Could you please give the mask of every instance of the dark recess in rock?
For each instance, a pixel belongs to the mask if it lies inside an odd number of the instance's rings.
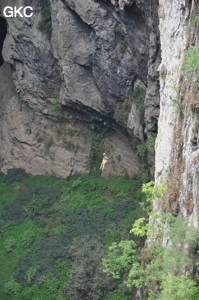
[[[0,29],[1,27],[0,34],[0,66],[2,65],[4,61],[1,53],[2,51],[4,41],[6,36],[7,30],[7,24],[5,19],[1,17],[0,18]]]

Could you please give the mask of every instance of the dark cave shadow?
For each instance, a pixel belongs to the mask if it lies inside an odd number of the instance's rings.
[[[7,32],[7,23],[5,19],[1,17],[0,18],[0,66],[2,65],[4,61],[3,58],[2,53],[3,45]]]

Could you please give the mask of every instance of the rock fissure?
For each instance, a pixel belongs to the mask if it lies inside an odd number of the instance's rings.
[[[20,167],[25,165],[26,171],[38,170],[38,165],[26,164],[24,159],[27,154],[27,160],[41,153],[34,153],[42,150],[45,154],[45,147],[49,147],[47,156],[51,157],[55,154],[52,170],[53,174],[58,175],[58,165],[65,153],[66,160],[65,169],[60,175],[78,172],[89,172],[91,167],[93,141],[88,142],[87,152],[83,154],[84,142],[79,139],[79,146],[77,150],[77,142],[66,138],[66,133],[69,129],[75,131],[84,129],[82,136],[91,134],[92,139],[99,142],[98,147],[102,152],[110,147],[110,153],[120,153],[132,157],[133,165],[136,157],[139,165],[128,166],[125,162],[125,170],[120,162],[114,159],[109,172],[125,172],[130,175],[134,168],[136,175],[142,168],[136,153],[136,146],[140,140],[146,140],[149,131],[156,131],[158,112],[158,105],[154,105],[152,98],[158,99],[157,77],[154,65],[153,69],[150,64],[157,65],[159,53],[157,23],[157,4],[155,0],[146,3],[147,9],[138,1],[112,1],[108,2],[85,0],[84,4],[79,0],[59,0],[55,1],[40,2],[39,8],[34,4],[34,14],[29,23],[24,21],[22,28],[21,20],[15,18],[8,20],[8,33],[4,42],[3,53],[4,60],[12,66],[12,76],[17,93],[9,99],[1,114],[1,124],[8,124],[1,133],[2,141],[6,139],[8,143],[0,148],[0,156],[4,158],[3,162],[0,167],[4,173],[11,166]],[[8,154],[13,147],[12,142],[15,136],[15,144],[23,153],[23,162],[20,166],[20,160],[13,162],[13,157]],[[44,8],[50,16],[52,31],[48,34],[40,29],[44,24]],[[30,145],[34,145],[30,151],[21,148],[21,140]],[[68,169],[66,161],[75,158],[76,163]],[[152,154],[149,159],[152,170],[153,164]],[[81,167],[81,156],[87,158],[84,162]],[[110,138],[107,133],[112,130],[114,135]],[[50,175],[50,160],[46,172]],[[127,145],[119,145],[118,140],[122,141]],[[120,169],[116,171],[114,160]],[[130,147],[129,138],[133,140]],[[105,141],[110,145],[106,148]],[[19,138],[19,132],[23,138]]]

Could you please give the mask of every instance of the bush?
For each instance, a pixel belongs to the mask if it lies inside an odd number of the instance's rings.
[[[141,143],[137,145],[137,149],[136,154],[142,157],[145,156],[147,150],[147,146],[146,142],[141,142]]]
[[[66,296],[68,296],[70,300],[77,300],[81,299],[88,300],[96,300],[100,298],[106,290],[107,291],[112,290],[115,286],[114,280],[107,276],[103,273],[101,261],[104,254],[102,247],[99,241],[95,240],[88,236],[86,236],[80,239],[75,239],[69,248],[69,254],[72,261],[71,269],[69,275],[69,281],[65,284],[63,289]]]
[[[51,104],[50,109],[50,113],[53,115],[54,119],[54,120],[58,120],[62,118],[63,114],[62,113],[62,108],[60,104],[59,105],[58,100],[54,100]]]
[[[49,7],[45,6],[41,11],[41,15],[47,20],[49,20],[51,17],[50,11]]]
[[[121,53],[124,53],[126,50],[128,46],[127,42],[126,41],[121,39],[120,42],[120,47]]]
[[[9,282],[5,283],[5,289],[7,294],[16,296],[20,293],[21,287],[19,283],[18,283],[12,278]]]
[[[185,57],[185,61],[184,59],[182,66],[183,73],[187,72],[188,71],[192,71],[196,74],[194,75],[197,80],[199,79],[199,46],[190,46],[184,53]]]
[[[146,142],[142,141],[141,143],[137,145],[137,149],[136,154],[142,157],[144,157],[147,151],[148,151],[153,153],[155,146],[155,140],[157,136],[157,134],[152,132],[149,132],[148,139]]]
[[[14,225],[13,221],[9,220],[6,220],[0,219],[0,233],[2,233],[8,230]]]
[[[18,265],[15,272],[15,278],[21,281],[25,281],[27,269],[31,267],[34,268],[38,265],[41,265],[41,270],[37,271],[40,276],[46,272],[52,270],[54,264],[56,260],[60,261],[68,259],[73,261],[73,257],[68,252],[68,248],[74,238],[81,239],[81,237],[88,234],[93,237],[97,235],[99,241],[103,241],[106,237],[106,233],[117,229],[118,225],[124,220],[128,212],[134,208],[135,204],[130,200],[123,201],[117,200],[111,210],[105,205],[100,208],[96,208],[90,211],[85,208],[80,210],[80,208],[70,212],[67,217],[64,216],[64,227],[63,231],[60,235],[48,237],[42,240],[36,241],[32,244],[30,253],[21,255]],[[50,215],[46,214],[46,222],[50,220]],[[33,235],[30,242],[34,240],[34,236]],[[37,212],[33,209],[33,214]],[[38,215],[42,210],[40,209]],[[38,217],[36,215],[32,217]],[[28,239],[27,243],[29,243]],[[74,252],[78,250],[74,250]],[[26,243],[26,236],[25,241]]]
[[[4,248],[6,252],[10,252],[13,251],[14,247],[15,249],[17,245],[17,241],[16,239],[12,237],[8,237],[5,241],[4,244]]]
[[[165,275],[163,281],[162,279],[161,287],[162,291],[159,297],[158,296],[158,300],[180,300],[178,299],[189,300],[193,298],[191,297],[196,290],[198,290],[196,287],[196,282],[192,281],[194,280],[189,279],[189,274],[188,271],[185,275],[175,276],[176,275],[169,276]],[[198,296],[197,298],[194,299],[198,299]]]
[[[35,187],[32,194],[33,195],[27,206],[26,211],[27,211],[29,216],[33,218],[37,216],[37,217],[43,214],[45,210],[59,200],[62,194],[57,188],[53,187]]]
[[[113,204],[111,208],[106,205],[104,205],[99,208],[93,208],[91,211],[87,209],[81,208],[71,211],[68,215],[68,223],[64,232],[69,232],[73,231],[74,236],[82,236],[88,234],[93,235],[97,234],[100,241],[104,240],[106,236],[106,232],[111,230],[115,230],[119,224],[124,221],[127,214],[132,210],[136,208],[136,204],[131,199],[120,201],[120,199],[116,199]]]
[[[28,190],[18,195],[14,201],[5,205],[4,210],[2,214],[2,218],[5,222],[5,220],[9,220],[13,221],[15,225],[18,225],[23,222],[24,219],[29,215],[32,217],[42,214],[44,210],[53,204],[60,199],[62,193],[56,188],[54,187],[48,187],[38,186],[36,187]]]
[[[35,277],[38,270],[40,270],[40,266],[39,265],[35,267],[36,268],[31,267],[27,270],[26,275],[26,282],[29,284],[31,284],[33,281]]]
[[[123,293],[123,292],[119,290],[116,290],[112,292],[109,292],[102,298],[99,300],[130,300],[131,298]]]
[[[57,236],[45,238],[42,240],[36,241],[31,245],[29,253],[24,253],[20,256],[18,264],[15,269],[14,273],[14,277],[17,281],[22,282],[27,282],[27,272],[30,268],[35,269],[39,264],[40,268],[37,271],[34,278],[32,278],[32,283],[33,283],[40,278],[50,272],[54,273],[54,264],[60,262],[65,261],[68,257],[67,246],[71,243],[71,239],[67,240],[63,235],[61,236]]]
[[[30,175],[26,173],[24,169],[18,168],[12,168],[14,169],[10,169],[7,171],[7,175],[6,175],[2,173],[0,173],[0,180],[4,183],[10,184],[16,181],[17,182],[21,182],[30,176]]]
[[[43,21],[39,22],[38,29],[42,31],[48,35],[50,36],[52,31],[52,29],[51,16],[49,7],[46,6],[41,10],[42,20]]]
[[[120,279],[122,273],[126,272],[126,271],[131,269],[132,267],[133,262],[138,261],[137,251],[135,249],[135,244],[133,241],[129,241],[125,240],[127,241],[122,241],[118,244],[114,242],[109,248],[109,253],[108,258],[102,260],[103,264],[104,268],[105,266],[104,272],[108,273],[108,274],[113,276],[113,278]]]
[[[138,206],[134,196],[138,188],[137,183],[137,178],[119,177],[112,177],[108,179],[101,178],[97,172],[91,175],[75,175],[65,179],[43,176],[32,176],[23,183],[30,189],[17,194],[13,187],[2,184],[3,195],[2,200],[7,197],[8,188],[14,195],[4,207],[2,225],[5,229],[11,226],[6,220],[13,220],[15,225],[19,224],[29,215],[27,219],[19,227],[13,228],[11,232],[7,232],[2,244],[7,246],[8,252],[15,249],[15,240],[5,238],[10,236],[16,239],[17,249],[8,255],[12,258],[12,266],[15,266],[13,275],[15,279],[11,283],[17,296],[12,295],[13,299],[36,300],[66,300],[66,288],[72,299],[79,296],[76,285],[82,289],[81,295],[88,292],[85,297],[89,299],[98,299],[115,287],[114,280],[107,277],[102,271],[101,259],[111,242],[119,241],[126,235],[126,228],[130,229],[131,223],[136,217]],[[13,269],[11,265],[5,278],[1,277],[2,287],[2,297],[6,299],[4,286],[4,282],[8,281]],[[64,193],[60,202],[61,193],[60,188]],[[1,258],[5,261],[8,257]],[[69,275],[70,265],[72,269]],[[88,233],[90,237],[85,237]],[[70,283],[67,285],[68,279]],[[110,294],[112,298],[114,294]]]
[[[196,103],[193,102],[195,101],[191,101],[190,103],[189,101],[189,108],[190,108],[192,112],[197,113],[199,113],[199,107],[197,107]]]
[[[32,243],[37,239],[39,238],[39,236],[37,232],[32,228],[28,228],[27,231],[25,231],[23,235],[20,236],[20,243],[23,248],[29,248]]]

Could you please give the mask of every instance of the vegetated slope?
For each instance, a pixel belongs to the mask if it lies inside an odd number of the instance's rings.
[[[129,231],[134,220],[140,216],[140,210],[139,201],[142,201],[143,195],[139,189],[139,178],[117,177],[101,178],[100,173],[94,173],[90,175],[75,175],[64,179],[39,175],[30,176],[20,169],[11,169],[7,175],[0,174],[0,209],[1,215],[0,228],[1,232],[0,245],[0,283],[1,299],[8,300],[24,299],[31,300],[47,300],[104,299],[125,300],[130,299],[128,294],[119,290],[119,282],[106,275],[103,271],[102,258],[106,257],[107,249],[112,242],[130,238]]]

